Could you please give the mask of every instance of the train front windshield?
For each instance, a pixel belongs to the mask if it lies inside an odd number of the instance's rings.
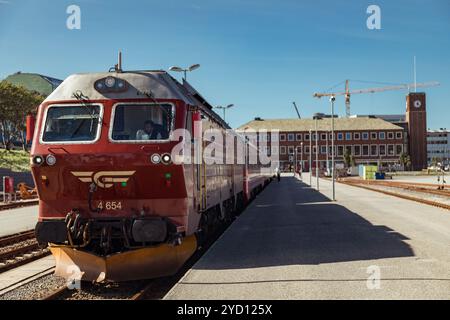
[[[52,106],[48,108],[42,138],[42,142],[86,142],[93,141],[98,137],[100,113],[100,106],[96,105],[84,105],[82,106]]]
[[[112,134],[111,138],[115,141],[130,142],[136,142],[160,140],[166,140],[168,139],[173,126],[174,116],[174,107],[170,104],[118,104],[114,109]]]

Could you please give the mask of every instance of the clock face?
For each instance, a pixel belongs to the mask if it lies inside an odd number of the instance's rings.
[[[419,100],[415,100],[413,104],[415,108],[420,108],[422,105],[421,101]]]

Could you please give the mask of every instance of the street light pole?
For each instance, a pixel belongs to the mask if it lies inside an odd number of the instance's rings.
[[[316,183],[317,191],[319,191],[319,165],[318,158],[319,154],[318,145],[318,118],[316,115],[315,120],[315,136],[316,154]]]
[[[326,134],[326,163],[327,175],[328,177],[329,169],[329,156],[328,158],[329,152],[328,140],[329,138],[329,132],[327,129]]]
[[[303,170],[303,142],[301,142],[301,161],[300,172],[300,176],[303,182],[302,176]]]
[[[334,107],[335,97],[331,96],[330,100],[331,104],[331,129],[332,135],[331,140],[332,152],[331,156],[332,160],[332,200],[335,201],[335,156],[334,137],[335,139],[334,132]]]
[[[217,106],[214,108],[221,109],[223,110],[223,119],[225,122],[226,111],[225,113],[226,109],[228,109],[234,106],[234,104],[230,104],[225,107],[221,106]]]
[[[191,72],[192,71],[198,69],[200,66],[200,64],[193,64],[187,68],[183,68],[176,66],[172,66],[168,69],[171,71],[179,72],[183,72],[184,74],[184,78],[183,78],[186,82],[187,78],[187,71]]]
[[[312,188],[312,139],[311,130],[309,130],[310,145],[309,152],[309,171],[310,183],[309,183]]]

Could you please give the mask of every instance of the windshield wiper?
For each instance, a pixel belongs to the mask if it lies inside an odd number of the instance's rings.
[[[93,129],[93,124],[96,118],[95,115],[94,117],[95,112],[94,108],[89,108],[85,101],[90,97],[85,96],[82,92],[81,90],[78,90],[73,93],[73,97],[77,99],[81,104],[84,108],[85,107],[88,112],[88,114],[90,117],[91,123],[89,132],[91,133]],[[71,134],[70,138],[74,137],[78,132],[80,130],[86,119],[84,117],[80,123],[73,133]],[[103,123],[102,118],[101,120],[100,115],[98,115],[97,120],[98,118],[98,123]]]

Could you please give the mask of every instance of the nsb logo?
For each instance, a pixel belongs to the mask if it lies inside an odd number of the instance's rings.
[[[74,176],[78,178],[80,181],[88,183],[94,182],[98,186],[102,188],[108,188],[112,187],[114,183],[121,183],[125,184],[129,179],[136,171],[100,171],[94,174],[91,170],[90,172],[71,172]]]

